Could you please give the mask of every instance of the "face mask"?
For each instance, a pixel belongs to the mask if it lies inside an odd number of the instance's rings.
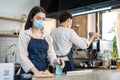
[[[35,20],[33,24],[35,28],[40,29],[44,28],[44,21],[40,20]]]
[[[72,27],[72,23],[70,23],[68,27],[69,28],[71,28]]]
[[[72,26],[72,19],[70,19],[70,22],[68,28],[71,28]]]
[[[68,28],[71,28],[72,26],[72,24],[70,24]]]

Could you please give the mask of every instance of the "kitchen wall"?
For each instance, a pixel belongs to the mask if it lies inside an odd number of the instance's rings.
[[[0,36],[0,63],[3,62],[5,62],[8,56],[11,57],[11,61],[9,57],[9,61],[14,62],[12,61],[14,56],[16,56],[13,54],[17,52],[17,46],[18,38],[16,37],[8,37]]]
[[[26,15],[27,16],[32,7],[38,5],[39,7],[40,3],[40,0],[19,0],[21,1],[15,0],[10,0],[12,1],[8,0],[0,0],[0,7],[1,5],[0,10],[0,16],[10,17],[11,18],[15,18],[19,19],[23,17],[23,15]],[[0,19],[0,31],[1,31],[5,30],[3,31],[17,30],[15,29],[19,30],[24,26],[24,22],[13,21],[11,20],[12,21],[8,20]]]
[[[56,20],[57,19],[47,18],[47,20],[45,22],[45,28],[44,28],[47,33],[50,33],[55,27],[56,29],[56,23],[57,25]]]

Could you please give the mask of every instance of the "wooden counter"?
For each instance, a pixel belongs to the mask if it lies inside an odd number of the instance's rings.
[[[100,69],[93,69],[92,72],[82,74],[82,73],[78,75],[68,76],[64,74],[62,75],[55,75],[55,77],[53,78],[34,78],[33,76],[32,80],[120,80],[120,70],[114,70]]]

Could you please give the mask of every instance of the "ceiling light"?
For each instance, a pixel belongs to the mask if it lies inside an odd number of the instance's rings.
[[[102,8],[91,10],[82,12],[74,13],[73,12],[72,16],[76,16],[80,15],[87,14],[91,13],[96,12],[107,10],[109,10],[113,8],[111,7],[104,7],[106,8]]]

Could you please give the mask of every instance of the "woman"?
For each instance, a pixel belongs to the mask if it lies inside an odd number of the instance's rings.
[[[20,33],[19,38],[19,56],[18,54],[20,62],[20,63],[22,67],[20,71],[20,74],[27,73],[37,74],[38,75],[43,74],[43,70],[44,72],[48,67],[48,59],[49,59],[51,64],[53,65],[55,64],[59,64],[59,60],[57,58],[55,53],[53,49],[52,43],[52,39],[50,35],[47,34],[44,30],[44,22],[46,17],[45,10],[41,7],[40,7],[37,6],[33,7],[28,16],[27,22],[26,22],[25,26],[25,30]],[[61,67],[62,68],[64,67],[64,63]]]

